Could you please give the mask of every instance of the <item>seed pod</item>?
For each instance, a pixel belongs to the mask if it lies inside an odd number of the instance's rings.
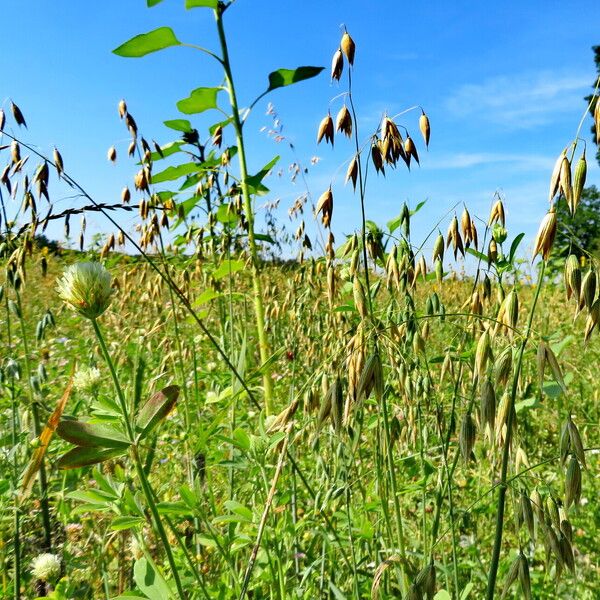
[[[543,387],[545,369],[546,363],[546,344],[544,341],[540,341],[537,352],[537,364],[538,376],[540,391]]]
[[[435,594],[436,576],[434,563],[431,562],[418,573],[413,584],[418,591],[420,597],[425,596],[427,600],[432,600]]]
[[[5,125],[5,115],[4,110],[0,108],[0,130],[3,130]]]
[[[127,127],[130,132],[131,136],[135,139],[137,136],[138,128],[135,120],[131,114],[127,112],[125,115],[125,122]]]
[[[547,362],[551,369],[555,380],[559,385],[562,391],[566,396],[567,390],[559,363],[551,347],[546,345],[545,350]]]
[[[444,273],[443,272],[443,267],[442,260],[438,258],[435,262],[435,268],[436,278],[439,284],[442,282]]]
[[[584,468],[586,468],[585,452],[582,440],[578,429],[569,416],[567,422],[567,429],[569,437],[570,443],[570,448]]]
[[[126,103],[124,99],[119,100],[118,109],[118,113],[120,118],[123,119],[127,113],[127,107]]]
[[[464,415],[461,425],[459,439],[459,445],[463,460],[467,463],[471,460],[476,437],[476,427],[474,422],[470,413]]]
[[[343,57],[342,52],[339,47],[334,54],[332,58],[331,69],[331,76],[332,80],[340,80],[343,70]]]
[[[345,184],[351,179],[353,186],[355,190],[358,176],[358,168],[359,168],[357,156],[354,156],[349,165],[348,168],[345,179]]]
[[[519,580],[523,594],[525,600],[532,600],[531,587],[530,575],[529,571],[529,567],[527,559],[524,554],[520,551],[519,558],[519,569],[518,574]]]
[[[117,153],[115,147],[111,146],[108,151],[107,154],[108,161],[115,162],[117,157]]]
[[[484,381],[481,392],[480,413],[480,419],[482,427],[489,427],[490,434],[494,433],[495,426],[496,404],[496,395],[491,380],[488,378]]]
[[[572,188],[571,165],[565,154],[562,159],[559,180],[559,189],[565,198],[572,214],[574,213],[573,206]]]
[[[504,207],[502,202],[499,198],[493,206],[490,213],[489,221],[489,225],[496,223],[500,223],[504,228],[505,224],[505,214]]]
[[[344,104],[337,115],[336,120],[336,130],[344,133],[347,137],[351,137],[352,131],[352,120],[349,109]]]
[[[428,148],[430,137],[430,123],[428,118],[422,109],[422,113],[419,119],[419,127],[425,143],[427,148]]]
[[[600,97],[596,95],[596,100],[594,113],[594,117],[596,133],[596,144],[600,146]]]
[[[547,515],[549,519],[549,523],[553,526],[558,530],[560,529],[560,520],[558,506],[556,501],[551,495],[546,498],[546,509]]]
[[[404,143],[404,150],[406,154],[409,159],[409,163],[411,156],[419,165],[419,158],[417,150],[412,138],[408,135]]]
[[[597,323],[600,318],[600,298],[596,299],[589,310],[588,318],[587,318],[585,327],[584,336],[584,341],[587,343]]]
[[[565,479],[565,503],[567,510],[573,503],[578,504],[581,496],[581,472],[578,460],[574,457],[571,457]]]
[[[325,227],[329,227],[330,226],[333,209],[333,196],[332,191],[330,186],[320,197],[317,204],[316,209],[316,214],[322,213],[322,222]]]
[[[329,112],[328,115],[321,120],[318,130],[317,139],[317,143],[320,143],[324,137],[326,142],[330,142],[333,147],[334,142],[334,129],[333,120]]]
[[[487,330],[482,333],[479,339],[476,350],[475,359],[475,375],[480,378],[484,377],[488,361],[492,358],[491,345],[491,339],[488,331]]]
[[[383,159],[380,146],[379,144],[374,142],[371,146],[371,157],[375,168],[377,173],[382,172],[380,173],[385,173],[383,165]]]
[[[541,254],[544,260],[548,260],[556,234],[556,211],[554,205],[542,220],[535,242],[535,247],[533,253],[533,259],[539,254]]]
[[[529,533],[531,541],[535,541],[535,536],[534,515],[533,510],[530,499],[524,490],[521,490],[520,497],[520,509],[523,523],[525,524]]]
[[[567,295],[567,299],[571,299],[572,294],[578,303],[579,303],[581,288],[581,272],[579,264],[579,259],[574,254],[570,254],[565,262],[564,277]]]
[[[22,112],[19,108],[15,103],[11,101],[11,110],[14,118],[16,122],[19,126],[23,126],[27,128],[27,126]]]
[[[575,571],[575,564],[573,551],[572,546],[568,539],[564,535],[560,534],[559,543],[560,551],[563,562],[572,573]]]
[[[544,510],[543,501],[539,492],[536,487],[530,494],[530,501],[535,515],[538,521],[543,524],[545,519],[545,515]]]
[[[590,268],[586,274],[583,279],[581,286],[582,293],[580,299],[580,308],[587,307],[589,311],[595,300],[597,278],[596,277],[596,272]],[[583,306],[581,305],[581,301],[583,301]]]
[[[442,234],[440,233],[436,239],[434,244],[432,257],[432,261],[439,259],[443,262],[444,250],[444,239]]]
[[[122,202],[126,204],[129,203],[129,202],[131,198],[131,194],[129,189],[126,185],[122,190],[121,194],[121,198]]]
[[[349,34],[345,31],[342,37],[340,45],[341,49],[345,55],[350,65],[354,65],[355,49],[355,43]]]
[[[368,316],[367,303],[364,289],[360,281],[357,277],[354,277],[353,288],[354,303],[362,319],[364,319]]]
[[[506,385],[512,369],[512,349],[509,345],[498,357],[494,366],[496,381],[498,385]]]
[[[549,197],[549,202],[552,202],[553,198],[555,197],[559,190],[560,177],[563,158],[566,159],[566,148],[558,158],[555,163],[552,174],[550,182]]]
[[[517,579],[519,575],[520,565],[520,553],[514,560],[511,565],[507,573],[506,577],[502,591],[501,598],[503,600],[507,596],[511,586]]]
[[[497,261],[498,255],[497,245],[496,241],[492,238],[489,243],[488,248],[488,266],[489,266]]]
[[[572,214],[574,215],[577,208],[580,202],[587,175],[587,163],[585,155],[585,148],[576,166],[572,192]]]
[[[568,419],[563,425],[561,429],[560,439],[559,444],[560,457],[561,461],[561,465],[564,466],[568,457],[569,453],[571,449],[571,442],[569,432],[568,423]]]

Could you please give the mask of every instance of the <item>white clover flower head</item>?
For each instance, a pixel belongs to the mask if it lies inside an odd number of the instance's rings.
[[[83,262],[73,264],[67,268],[58,283],[57,289],[62,300],[73,309],[89,319],[96,319],[107,309],[111,301],[112,292],[111,283],[111,274],[98,262]]]
[[[73,381],[74,388],[80,391],[89,391],[95,388],[99,383],[101,379],[101,373],[99,369],[95,367],[84,367],[77,368]]]
[[[53,581],[60,575],[61,567],[61,561],[59,556],[50,553],[39,554],[32,562],[31,567],[31,572],[34,578],[44,581]]]

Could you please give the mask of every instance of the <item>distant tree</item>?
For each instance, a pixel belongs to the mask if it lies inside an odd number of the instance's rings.
[[[598,79],[600,76],[600,44],[592,47],[594,54],[594,59],[596,67],[597,76],[593,83],[593,87],[595,90]],[[595,106],[598,101],[598,95],[594,96],[591,94],[585,97],[586,104],[588,104],[593,100],[590,110],[591,114],[594,115]],[[596,128],[593,124],[591,129],[592,133],[592,138],[595,144],[596,142]],[[597,160],[600,164],[600,147],[599,145],[596,155]]]
[[[566,257],[570,254],[574,254],[579,257],[590,256],[600,259],[600,190],[594,186],[589,186],[583,190],[581,201],[574,216],[572,216],[563,198],[556,204],[557,214],[557,230],[550,269],[551,272],[562,271]]]

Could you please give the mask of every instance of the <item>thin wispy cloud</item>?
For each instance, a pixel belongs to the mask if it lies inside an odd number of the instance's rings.
[[[555,115],[569,111],[582,104],[582,96],[590,86],[590,74],[555,73],[548,70],[536,73],[528,73],[491,77],[480,83],[471,83],[460,86],[446,101],[446,108],[457,117],[475,117],[484,121],[500,124],[511,129],[526,129],[550,123]]]
[[[434,169],[466,169],[478,166],[498,164],[509,164],[520,170],[548,170],[552,168],[556,159],[555,157],[531,154],[520,154],[480,152],[476,153],[456,153],[449,155],[432,156],[426,163],[427,168]]]

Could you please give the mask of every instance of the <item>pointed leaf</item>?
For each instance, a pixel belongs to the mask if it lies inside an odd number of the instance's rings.
[[[172,181],[189,174],[197,172],[199,169],[199,164],[192,162],[188,163],[184,163],[176,166],[171,166],[160,172],[152,175],[151,179],[153,184],[160,183],[167,181]]]
[[[175,405],[179,394],[179,386],[174,385],[167,387],[153,395],[144,405],[139,412],[136,421],[136,427],[140,430],[139,439],[142,439],[151,432],[153,428],[171,412]]]
[[[512,263],[517,250],[519,245],[525,234],[521,233],[516,236],[511,245],[509,253],[509,262]]]
[[[85,447],[115,448],[123,449],[128,447],[130,443],[126,436],[111,425],[84,422],[64,419],[60,422],[56,431],[57,435],[69,442],[78,446]]]
[[[185,119],[174,119],[165,121],[164,120],[164,125],[174,130],[188,133],[192,131],[193,129],[189,120]]]
[[[59,469],[72,469],[87,466],[105,461],[111,458],[123,455],[125,451],[121,448],[115,448],[83,447],[77,446],[58,459],[57,463]]]
[[[170,27],[161,27],[147,33],[137,35],[113,50],[114,54],[124,57],[141,57],[153,52],[161,50],[168,47],[180,45],[181,44]]]
[[[201,87],[193,90],[188,98],[183,99],[177,102],[177,107],[183,114],[194,114],[203,112],[217,107],[217,95],[221,88],[215,88]]]
[[[198,7],[205,7],[209,8],[216,9],[218,5],[218,0],[185,0],[185,8],[190,9]]]
[[[158,4],[164,0],[147,0],[147,6],[150,7],[156,6]]]
[[[317,76],[325,67],[303,66],[295,69],[279,69],[269,74],[269,86],[267,91],[269,91],[308,79]]]

